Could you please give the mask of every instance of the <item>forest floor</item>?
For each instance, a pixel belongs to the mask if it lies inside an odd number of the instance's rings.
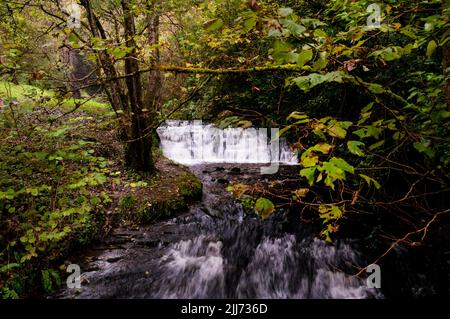
[[[116,135],[117,123],[114,114],[103,103],[91,102],[72,112],[72,103],[64,103],[65,107],[45,103],[39,106],[27,99],[16,99],[12,104],[2,95],[3,101],[7,101],[0,110],[0,210],[0,296],[4,298],[14,298],[51,292],[59,288],[66,269],[68,256],[93,244],[118,227],[130,227],[143,223],[149,223],[172,216],[186,208],[190,203],[202,197],[202,183],[185,168],[170,161],[162,156],[158,149],[154,149],[156,173],[149,177],[126,170],[123,160],[123,147]]]

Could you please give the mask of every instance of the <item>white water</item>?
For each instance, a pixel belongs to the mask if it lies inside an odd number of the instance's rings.
[[[349,245],[330,246],[317,239],[306,239],[298,242],[294,235],[286,235],[280,238],[265,238],[256,248],[251,259],[241,274],[234,294],[236,298],[281,299],[303,299],[307,298],[344,299],[355,299],[378,298],[382,295],[375,289],[368,288],[364,280],[353,277],[334,265],[357,265],[358,257]],[[225,277],[228,262],[222,254],[222,242],[209,239],[203,234],[192,240],[182,241],[173,245],[163,260],[165,269],[162,288],[157,295],[161,298],[208,298],[212,296],[219,298],[226,298],[225,283]]]
[[[253,129],[229,128],[222,130],[211,124],[204,124],[200,121],[189,122],[187,121],[168,121],[165,126],[160,127],[158,131],[161,141],[162,150],[165,156],[176,162],[186,165],[190,165],[212,163],[248,163],[263,164],[277,162],[285,164],[297,164],[297,158],[283,139],[279,139],[269,138],[268,129]]]
[[[351,276],[360,262],[356,252],[347,244],[328,245],[320,240],[311,238],[298,239],[293,234],[285,234],[272,237],[263,236],[256,244],[249,242],[255,230],[243,222],[241,217],[235,220],[240,226],[227,223],[233,215],[240,216],[243,210],[238,204],[235,208],[224,205],[220,209],[225,219],[216,220],[211,233],[201,233],[191,239],[180,241],[171,245],[160,261],[161,273],[157,298],[265,298],[376,298],[381,296],[377,290],[367,288],[365,280]],[[164,155],[177,162],[188,165],[215,163],[248,163],[263,164],[277,162],[288,164],[297,164],[297,159],[284,140],[270,140],[266,130],[231,128],[222,130],[213,125],[199,122],[171,121],[158,130]],[[208,208],[216,202],[205,196],[204,203]],[[212,223],[208,219],[202,222],[206,224]],[[231,242],[222,239],[232,238]],[[242,266],[241,260],[247,260]],[[228,226],[220,227],[221,223]]]

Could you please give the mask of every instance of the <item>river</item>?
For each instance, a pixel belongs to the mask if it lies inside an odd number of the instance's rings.
[[[191,206],[189,210],[172,219],[133,229],[117,229],[100,246],[93,249],[89,258],[82,265],[82,289],[65,289],[58,294],[58,298],[302,298],[383,298],[381,291],[367,287],[365,278],[353,277],[357,266],[366,266],[368,261],[353,247],[352,241],[338,241],[330,245],[315,237],[313,232],[307,225],[303,225],[286,211],[281,210],[271,219],[263,221],[254,214],[247,214],[226,189],[228,182],[254,183],[258,180],[276,178],[270,175],[261,175],[261,168],[274,158],[272,145],[265,131],[232,129],[222,131],[211,125],[204,125],[200,123],[171,122],[159,130],[163,153],[169,158],[189,166],[190,170],[200,178],[203,184],[203,201]],[[281,166],[276,176],[289,176],[295,172],[295,158],[286,143],[281,141],[277,155]]]

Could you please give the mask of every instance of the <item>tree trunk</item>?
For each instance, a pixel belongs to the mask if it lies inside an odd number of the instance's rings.
[[[449,82],[448,78],[450,77],[449,70],[450,72],[450,44],[446,44],[443,49],[444,61],[444,79],[445,83],[444,88],[444,92],[447,104],[448,111],[450,111],[450,89]]]
[[[127,78],[126,81],[128,91],[128,95],[130,115],[129,139],[125,147],[125,159],[128,166],[138,171],[145,172],[151,172],[154,168],[153,158],[151,153],[152,143],[152,135],[143,133],[150,127],[150,121],[143,111],[141,78],[139,72],[139,65],[135,48],[125,57],[125,74],[136,74]],[[129,0],[121,0],[124,14],[124,28],[127,47],[137,47],[134,38],[136,33],[134,17],[129,6]]]
[[[443,48],[443,66],[444,82],[445,80],[444,87],[444,96],[446,100],[447,104],[447,108],[449,112],[450,110],[450,89],[449,82],[448,78],[450,77],[450,43],[446,43]],[[448,15],[448,11],[450,10],[449,6],[448,1],[444,0],[442,6],[442,15],[447,23],[450,19]]]
[[[149,44],[152,49],[151,56],[151,63],[153,70],[149,74],[149,88],[148,96],[147,100],[149,105],[152,110],[160,110],[161,98],[161,89],[162,85],[161,80],[161,71],[155,66],[158,66],[160,62],[159,37],[159,26],[160,22],[159,17],[159,0],[151,0],[148,4],[147,22],[148,24],[148,38]]]
[[[120,81],[121,80],[114,80],[109,83],[109,85],[104,87],[105,91],[108,96],[111,106],[115,111],[122,110],[127,114],[129,113],[128,100]],[[81,0],[80,3],[86,10],[90,29],[93,37],[100,38],[107,40],[106,32],[104,30],[99,20],[94,13],[89,0]],[[114,64],[110,56],[106,51],[100,51],[97,58],[97,62],[99,66],[103,71],[107,78],[114,79],[119,75],[114,66]]]

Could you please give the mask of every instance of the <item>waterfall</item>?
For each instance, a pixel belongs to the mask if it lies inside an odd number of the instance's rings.
[[[281,209],[270,219],[264,221],[238,203],[226,189],[224,183],[236,181],[248,184],[255,184],[261,179],[260,166],[274,160],[289,164],[298,162],[285,142],[279,140],[279,154],[272,154],[272,146],[265,130],[231,128],[222,130],[211,124],[184,122],[169,122],[158,130],[164,155],[177,162],[189,165],[191,171],[201,179],[203,186],[203,197],[201,202],[190,205],[189,210],[171,219],[144,226],[137,230],[122,230],[107,241],[119,244],[103,252],[83,269],[93,269],[83,274],[86,281],[82,291],[76,294],[70,290],[63,291],[62,297],[87,298],[240,298],[244,299],[265,298],[303,299],[308,298],[383,298],[381,291],[367,286],[367,276],[354,277],[356,270],[367,264],[368,260],[356,250],[351,240],[337,240],[332,246],[316,238],[317,232],[293,217],[288,210]],[[287,176],[298,174],[295,166],[280,165],[280,174]],[[233,173],[237,166],[230,163],[238,163],[240,174]]]
[[[294,235],[288,234],[278,238],[264,238],[257,246],[255,250],[249,245],[240,248],[250,251],[250,261],[237,277],[237,286],[227,295],[225,279],[235,260],[225,258],[222,252],[223,243],[201,235],[192,240],[181,241],[173,245],[162,259],[162,269],[157,298],[225,298],[229,297],[243,299],[251,298],[264,299],[305,299],[309,298],[334,299],[354,299],[377,298],[383,297],[377,290],[368,288],[365,280],[353,276],[335,265],[358,265],[360,256],[346,243],[335,246],[328,245],[317,239],[308,238],[298,241]]]
[[[162,150],[165,156],[174,161],[185,165],[189,165],[213,163],[244,163],[265,164],[273,162],[278,162],[284,164],[297,164],[297,158],[284,139],[278,139],[274,136],[270,137],[267,129],[260,129],[250,128],[246,129],[238,128],[234,128],[220,129],[216,126],[212,124],[205,124],[200,121],[167,121],[165,125],[160,127],[157,131],[160,137]],[[274,154],[277,150],[279,154]]]

